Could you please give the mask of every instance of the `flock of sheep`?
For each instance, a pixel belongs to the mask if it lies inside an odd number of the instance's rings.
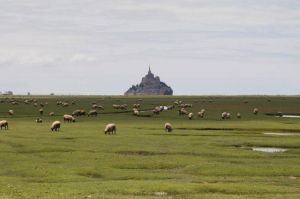
[[[147,110],[143,112],[150,112],[157,115],[161,112],[167,110],[172,110],[177,107],[178,109],[178,113],[180,116],[187,115],[188,119],[191,120],[195,117],[193,112],[188,112],[186,108],[191,108],[194,106],[191,104],[186,104],[181,101],[176,100],[173,105],[163,106],[158,106],[153,109]],[[99,105],[95,103],[92,103],[92,109],[87,113],[81,109],[76,110],[71,114],[67,114],[63,115],[64,122],[76,122],[75,116],[83,116],[87,115],[88,117],[97,116],[98,114],[97,110],[104,110],[103,106]],[[112,123],[106,125],[104,132],[106,134],[116,134],[116,125]],[[133,104],[132,107],[133,107],[132,112],[134,116],[140,116],[141,110],[140,112],[141,104]],[[61,125],[61,121],[54,121],[51,126],[51,131],[59,131]],[[124,104],[118,105],[113,103],[112,108],[118,110],[128,110],[128,104]],[[0,123],[0,129],[8,130],[8,124],[7,120],[2,120]],[[231,119],[231,113],[227,112],[221,113],[221,119],[226,120]],[[173,128],[171,123],[165,123],[164,128],[166,132],[172,132]],[[56,103],[58,106],[67,107],[69,106],[69,102],[57,101]],[[39,110],[40,115],[44,115],[44,106],[49,104],[46,102],[44,103],[40,103],[41,108]],[[204,118],[207,110],[203,109],[197,113],[199,118]],[[33,103],[36,108],[38,104],[36,100],[25,100],[24,103],[27,104]],[[253,113],[255,115],[257,115],[259,111],[258,108],[254,108]],[[36,118],[36,123],[41,123],[44,121],[40,118]],[[9,109],[8,113],[10,116],[14,115],[14,111]],[[15,101],[11,101],[11,104],[16,105],[21,102]],[[241,114],[237,113],[236,117],[239,119],[241,118]],[[49,116],[53,116],[56,114],[50,111]],[[70,104],[74,105],[77,103],[73,100]],[[143,100],[138,100],[141,101]]]

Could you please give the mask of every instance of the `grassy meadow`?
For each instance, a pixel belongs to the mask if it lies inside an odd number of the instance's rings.
[[[241,96],[229,97],[217,96],[213,97],[199,96],[148,97],[98,96],[14,96],[14,99],[2,96],[0,100],[0,120],[8,120],[10,129],[0,131],[0,198],[7,199],[19,198],[26,199],[40,198],[51,199],[64,198],[68,199],[91,198],[173,198],[236,199],[300,199],[300,119],[273,117],[264,114],[281,112],[291,114],[300,114],[300,97],[274,96]],[[160,105],[172,105],[176,99],[194,105],[186,110],[195,113],[194,120],[189,120],[187,116],[178,116],[178,108],[162,112],[158,115],[153,115],[149,112],[143,112],[140,117],[132,116],[132,104],[141,103],[141,110],[149,110]],[[62,116],[71,113],[77,109],[91,110],[92,102],[105,107],[97,117],[78,116],[75,123],[64,123]],[[275,147],[289,149],[286,153],[268,153],[253,151],[251,147]],[[103,131],[106,123],[115,123],[117,127],[117,135],[105,135]],[[44,109],[43,117],[39,113],[40,106],[34,108],[33,103],[27,104],[21,103],[27,99],[35,99],[38,104],[48,102]],[[63,123],[59,132],[51,132],[50,127],[54,120],[59,120]],[[111,104],[128,104],[128,111],[114,110]],[[164,128],[165,122],[170,122],[175,130],[171,133],[165,133]],[[231,112],[232,116],[231,120],[221,120],[221,113],[225,111]],[[198,118],[196,113],[202,109],[206,109],[205,118]],[[70,102],[68,107],[57,106],[56,101]],[[259,113],[256,117],[252,112],[255,107],[259,108]],[[36,117],[41,117],[44,123],[35,123]],[[288,135],[269,135],[263,133],[285,133]],[[241,120],[234,117],[238,111],[242,114]],[[15,113],[12,117],[7,113],[12,108]],[[8,101],[21,101],[17,106]],[[53,111],[55,116],[47,115]],[[72,101],[76,102],[73,106]]]

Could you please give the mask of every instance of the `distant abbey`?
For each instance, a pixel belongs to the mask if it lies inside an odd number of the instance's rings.
[[[148,73],[144,78],[143,76],[142,81],[140,84],[132,86],[129,90],[125,92],[125,95],[129,96],[132,95],[173,95],[173,91],[171,87],[167,86],[164,82],[161,82],[159,77],[157,76],[155,77],[153,73],[151,71],[150,66],[149,69]]]

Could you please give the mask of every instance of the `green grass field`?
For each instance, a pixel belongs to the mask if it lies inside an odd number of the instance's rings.
[[[31,104],[12,105],[9,98],[0,97],[0,120],[9,120],[9,130],[0,130],[0,199],[19,198],[25,199],[41,198],[45,199],[72,198],[176,198],[238,199],[251,198],[274,199],[300,199],[300,119],[280,118],[265,115],[265,113],[275,113],[280,112],[292,114],[300,114],[300,97],[241,96],[237,97],[186,97],[182,96],[170,97],[114,97],[102,96],[80,97],[39,96],[41,97],[29,97],[37,100],[37,104],[49,102],[44,108],[43,123],[35,123],[40,107],[35,107]],[[134,117],[132,113],[113,110],[112,104],[127,104],[130,111],[133,103],[141,103],[141,109],[150,109],[158,105],[171,105],[177,99],[194,105],[187,110],[196,113],[203,108],[207,111],[204,119],[196,117],[192,120],[188,120],[187,116],[179,116],[177,112],[178,108],[149,117]],[[78,109],[90,110],[93,102],[103,106],[104,110],[96,117],[78,116],[76,123],[63,123],[62,114],[69,114]],[[288,149],[285,153],[268,153],[252,151],[253,146],[262,147],[276,147]],[[117,135],[105,135],[103,131],[106,124],[112,122],[117,124]],[[50,126],[54,120],[60,120],[62,124],[60,132],[51,133]],[[57,106],[55,101],[76,101],[76,104],[68,107]],[[224,111],[230,111],[233,119],[223,121],[220,114]],[[164,125],[167,121],[172,123],[174,130],[171,134],[164,131]],[[268,135],[263,133],[294,133],[286,136]],[[15,100],[23,101],[30,98],[23,96],[16,96]],[[251,113],[256,106],[260,111],[257,117]],[[235,119],[236,112],[242,113],[242,119]],[[12,108],[16,114],[9,116],[7,112]],[[52,110],[56,116],[47,116]],[[144,116],[150,115],[143,112]]]

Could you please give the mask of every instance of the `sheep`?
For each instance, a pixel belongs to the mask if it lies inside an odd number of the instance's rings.
[[[259,111],[258,108],[254,108],[253,113],[255,115],[257,115]]]
[[[7,130],[8,130],[8,122],[6,120],[2,120],[1,122],[0,120],[0,127],[1,131],[3,127],[4,129]]]
[[[107,124],[104,130],[104,133],[107,134],[116,134],[116,125],[112,123],[108,124]]]
[[[226,119],[231,119],[231,113],[227,112],[226,117]]]
[[[188,115],[187,109],[186,111],[184,108],[180,108],[182,109],[178,110],[179,115]]]
[[[139,116],[140,114],[140,112],[136,109],[133,110],[133,115],[135,116]]]
[[[120,109],[120,105],[113,104],[112,107],[115,109]]]
[[[172,110],[176,107],[173,105],[168,105],[167,108],[167,110]]]
[[[224,119],[222,120],[227,119],[227,112],[223,112],[221,115],[221,118]]]
[[[38,118],[34,121],[37,123],[42,123],[44,121],[40,118]]]
[[[54,112],[50,112],[49,115],[50,116],[54,116],[56,114]]]
[[[133,108],[138,108],[136,109],[140,108],[140,104],[133,104]]]
[[[85,116],[86,114],[85,110],[80,110],[80,116]]]
[[[199,112],[198,113],[198,117],[203,118],[204,118],[204,116],[206,111],[207,110],[203,109]]]
[[[12,101],[11,104],[14,105],[18,105],[18,102],[14,101]]]
[[[180,104],[179,107],[182,108],[191,108],[192,106],[192,104]]]
[[[241,114],[239,113],[237,113],[237,118],[240,119],[241,119]]]
[[[53,131],[59,131],[60,129],[61,124],[60,121],[54,121],[51,126],[51,131],[55,130]]]
[[[75,110],[74,112],[73,110],[72,116],[80,116],[81,114],[81,110]]]
[[[152,110],[153,114],[159,115],[160,113],[160,109],[158,109],[157,107]]]
[[[76,121],[75,118],[71,115],[65,115],[63,116],[64,122],[75,122]]]
[[[85,110],[75,110],[74,112],[73,110],[72,116],[81,116],[86,115],[86,114]]]
[[[193,119],[194,115],[192,112],[188,114],[188,117],[191,121]]]
[[[95,118],[98,114],[96,110],[92,110],[88,112],[88,117],[91,116],[95,116]]]
[[[8,113],[10,115],[14,115],[14,111],[13,110],[9,110]]]
[[[172,132],[173,129],[171,124],[169,123],[165,123],[165,131],[168,132]]]
[[[102,106],[95,104],[93,104],[92,107],[92,109],[99,109],[103,110],[104,108]]]
[[[39,109],[40,116],[41,114],[42,116],[44,111],[42,107],[41,109]]]
[[[120,105],[120,109],[122,110],[126,110],[128,106],[126,105],[128,104],[122,104],[124,105]]]
[[[61,105],[64,107],[68,107],[69,105],[70,104],[65,102]]]

